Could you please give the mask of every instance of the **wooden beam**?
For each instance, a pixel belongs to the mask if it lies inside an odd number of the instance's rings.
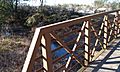
[[[115,26],[115,37],[116,39],[119,32],[119,28],[118,19],[119,13],[117,12],[119,11],[115,12],[115,16],[114,20]]]
[[[75,58],[75,59],[79,64],[83,65],[81,61],[79,60],[75,54],[73,54],[73,51],[69,49],[70,48],[66,45],[67,44],[63,42],[56,34],[52,32],[50,35],[52,36],[50,37],[54,37],[52,38],[56,39],[57,42],[62,46],[63,46],[63,47],[70,55],[71,53],[71,57],[72,56],[71,58],[70,56],[71,59],[68,60],[66,65],[66,68],[69,67],[67,65],[69,65],[69,62],[70,64],[72,57],[74,58]]]
[[[90,60],[90,24],[88,20],[85,27],[85,56],[84,65],[87,66],[88,66],[88,64]]]
[[[97,37],[101,35],[101,32],[103,28],[103,24],[102,22],[101,29],[99,31],[98,36],[96,32],[94,32],[94,34],[97,39],[96,38],[95,44],[91,53],[92,55],[93,56],[94,56],[96,48],[96,47],[98,44],[99,43],[103,50],[102,43],[103,42],[101,42],[99,37]],[[92,30],[96,31],[95,30],[93,26],[90,26]],[[96,55],[95,54],[95,56],[96,56]]]
[[[107,47],[107,42],[108,44],[107,37],[108,33],[107,35],[108,31],[108,27],[107,29],[108,23],[108,16],[106,14],[104,17],[104,36],[103,40],[104,38],[103,45],[104,49],[108,48]]]
[[[77,18],[68,20],[61,22],[56,23],[47,25],[48,26],[39,27],[43,29],[44,33],[48,33],[54,30],[56,30],[66,27],[73,25],[78,24],[81,22],[85,21],[99,17],[101,17],[107,14],[115,12],[120,10],[120,9],[118,10],[117,10],[106,12],[98,13],[90,15],[84,16]]]
[[[76,40],[76,42],[73,47],[72,50],[74,52],[76,49],[78,45],[77,44],[80,40],[82,32],[79,32],[79,34]],[[68,68],[68,67],[70,63],[69,63],[72,59],[72,57],[69,57],[66,65],[66,68]],[[85,21],[81,29],[81,31],[83,31],[85,27],[86,23]],[[72,54],[73,54],[74,53],[72,53]]]
[[[46,72],[45,70],[47,70],[47,72],[52,72],[53,72],[53,66],[52,62],[53,64],[52,59],[51,45],[51,38],[50,34],[46,33],[48,34],[43,35],[41,41],[41,43],[47,48],[42,47],[42,55],[45,59],[46,57],[46,61],[44,58],[43,61],[43,66],[45,69],[44,72]]]
[[[109,43],[112,36],[113,31],[112,27],[114,27],[114,24],[111,25],[110,33],[108,37],[108,41]]]
[[[33,68],[32,69],[34,62],[34,60],[36,56],[37,51],[40,45],[40,43],[41,39],[40,41],[41,37],[40,28],[37,28],[35,32],[34,36],[31,43],[27,56],[23,67],[22,72],[32,72],[32,70]]]

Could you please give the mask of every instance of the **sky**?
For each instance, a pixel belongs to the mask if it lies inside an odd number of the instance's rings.
[[[62,4],[69,4],[73,3],[74,4],[83,4],[92,5],[93,4],[95,0],[46,0],[45,4],[49,5]],[[111,2],[114,1],[119,1],[120,3],[120,0],[107,0]]]
[[[46,0],[45,4],[49,5],[62,4],[72,4],[70,3],[77,4],[87,4],[91,5],[94,1],[95,0]]]
[[[45,1],[44,4],[46,4],[46,5],[57,5],[57,4],[86,4],[86,5],[92,5],[94,3],[95,0],[44,0]],[[39,6],[40,5],[40,0],[29,0],[29,1],[26,1],[28,3],[29,2],[30,5],[32,5],[32,6]],[[119,1],[120,2],[120,0],[109,0],[111,3],[112,1]],[[22,0],[21,2],[23,2]],[[25,2],[25,1],[24,2]]]

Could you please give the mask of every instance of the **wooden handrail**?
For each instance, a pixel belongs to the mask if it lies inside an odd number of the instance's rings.
[[[106,48],[107,50],[108,43],[115,38],[117,38],[117,36],[120,32],[119,17],[119,13],[120,9],[118,10],[117,10],[106,12],[99,13],[91,15],[89,15],[73,19],[64,21],[37,28],[34,35],[33,39],[30,46],[26,60],[23,67],[22,72],[30,72],[35,71],[34,68],[36,60],[38,61],[40,59],[41,64],[39,65],[41,66],[37,71],[50,72],[59,71],[57,70],[63,71],[76,71],[76,69],[74,70],[75,66],[76,66],[80,65],[80,69],[83,70],[82,68],[85,68],[90,62],[95,60]],[[61,49],[65,49],[63,50],[67,52],[65,54],[61,52],[62,56],[56,55],[58,51],[59,53]],[[53,49],[52,48],[53,42],[57,42],[57,46]],[[99,22],[92,22],[92,20],[96,19],[96,18],[100,19]],[[74,27],[75,26],[80,29],[71,30],[74,28]],[[71,35],[75,35],[74,38],[71,38]],[[68,43],[64,40],[69,39]],[[114,17],[112,19],[108,17],[110,16]],[[39,58],[37,54],[41,54]],[[110,13],[114,13],[116,15],[114,15]],[[69,32],[65,33],[64,32],[66,31],[65,30]],[[82,26],[80,25],[81,23],[82,25]],[[73,28],[70,27],[74,26],[73,27]],[[75,65],[73,64],[76,63]],[[67,29],[65,29],[66,27]],[[41,60],[42,58],[42,62]]]
[[[96,17],[107,15],[107,14],[116,12],[120,11],[120,9],[118,10],[117,10],[106,12],[98,13],[90,15],[84,16],[77,18],[69,20],[67,20],[65,21],[52,24],[45,26],[39,28],[41,29],[45,29],[45,32],[51,32],[53,30],[57,30],[63,27],[71,26],[72,25],[80,23],[80,22],[89,20],[94,18],[98,18]]]

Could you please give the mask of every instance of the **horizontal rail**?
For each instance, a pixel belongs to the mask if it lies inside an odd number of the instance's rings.
[[[45,26],[39,28],[42,29],[46,29],[44,31],[46,32],[50,32],[54,30],[57,30],[63,27],[67,27],[81,22],[84,21],[91,20],[89,19],[98,18],[96,17],[107,15],[107,14],[116,12],[120,11],[120,9],[118,10],[117,10],[106,12],[98,13],[90,15],[84,16],[77,18],[69,20],[67,20],[65,21],[52,24]],[[43,33],[44,33],[45,32],[43,32]]]
[[[37,28],[34,35],[33,39],[30,46],[26,60],[23,67],[22,72],[42,71],[45,72],[65,71],[66,72],[71,71],[75,71],[79,69],[77,68],[75,70],[75,67],[78,67],[82,70],[84,70],[80,68],[85,68],[89,63],[93,61],[106,49],[107,49],[108,43],[117,37],[120,32],[120,23],[119,17],[120,17],[119,13],[120,9],[118,10],[117,10],[90,15],[85,16],[69,20],[64,21]],[[39,69],[35,70],[34,69],[36,60],[38,62],[40,61],[41,63]]]

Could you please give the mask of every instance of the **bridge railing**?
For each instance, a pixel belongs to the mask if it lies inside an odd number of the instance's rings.
[[[82,71],[85,67],[89,65],[89,63],[93,61],[106,49],[107,49],[108,43],[112,41],[113,39],[117,38],[117,36],[120,32],[119,13],[120,10],[116,10],[112,11],[90,15],[85,16],[69,20],[52,24],[38,28],[36,30],[32,41],[23,67],[22,72],[63,72],[75,72],[79,70],[81,70]]]

